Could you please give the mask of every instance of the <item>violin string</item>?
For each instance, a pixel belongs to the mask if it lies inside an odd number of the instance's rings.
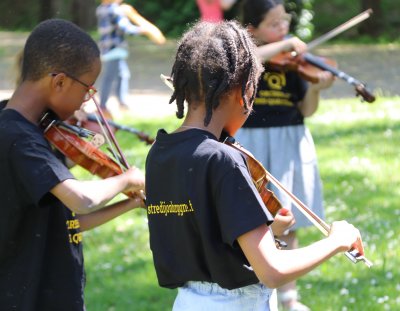
[[[117,163],[120,167],[123,172],[125,169],[125,167],[120,163],[118,155],[116,150],[112,143],[110,138],[106,131],[106,130],[103,124],[99,118],[99,117],[95,112],[94,117],[100,128],[109,146],[108,150],[109,150],[116,160]]]
[[[109,142],[111,148],[115,147],[117,150],[114,155],[116,159],[117,159],[119,164],[122,164],[121,168],[124,172],[128,167],[129,169],[129,165],[122,151],[117,142],[115,137],[112,132],[102,112],[100,107],[95,98],[96,97],[92,97],[92,99],[96,107],[100,117],[102,121],[98,123],[100,124],[103,123],[107,131],[104,131],[104,133]]]
[[[121,149],[118,144],[116,139],[108,124],[104,115],[101,110],[100,106],[97,101],[93,96],[92,99],[95,105],[100,116],[102,122],[99,122],[99,124],[103,123],[106,128],[109,135],[108,136],[105,132],[106,139],[110,138],[110,136],[113,143],[112,145],[110,141],[110,147],[114,146],[117,150],[119,155],[119,158],[116,154],[114,155],[118,161],[117,162],[123,172],[127,170],[130,166]],[[146,201],[146,196],[144,191],[140,190],[135,194],[139,195],[144,202]]]

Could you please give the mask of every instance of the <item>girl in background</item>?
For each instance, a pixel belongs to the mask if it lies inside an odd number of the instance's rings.
[[[245,0],[242,9],[243,23],[253,37],[257,44],[257,55],[264,64],[265,70],[260,79],[252,113],[236,137],[238,141],[254,155],[274,177],[278,179],[285,187],[321,218],[324,216],[322,187],[317,166],[316,152],[311,134],[304,123],[304,119],[311,116],[318,109],[320,90],[327,88],[331,85],[334,79],[330,72],[321,72],[319,76],[319,82],[311,85],[301,78],[297,72],[291,71],[286,72],[274,69],[268,66],[268,60],[278,53],[292,51],[299,53],[305,52],[307,48],[306,44],[296,37],[288,37],[291,16],[285,12],[283,1],[279,0]],[[272,187],[284,207],[293,211],[297,223],[285,234],[278,238],[288,243],[288,249],[298,248],[298,242],[296,234],[297,229],[311,224],[296,208],[292,209],[293,205],[287,195]],[[296,284],[294,280],[278,290],[278,297],[283,306],[289,311],[305,311],[310,309],[298,301]]]

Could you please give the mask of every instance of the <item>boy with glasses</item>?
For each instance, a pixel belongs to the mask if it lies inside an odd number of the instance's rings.
[[[108,202],[121,192],[130,191],[137,192],[144,188],[143,173],[133,168],[120,175],[106,179],[84,182],[76,180],[54,154],[38,122],[49,109],[62,120],[66,120],[81,106],[82,102],[93,96],[93,85],[101,69],[98,47],[88,34],[70,22],[55,19],[42,22],[32,31],[24,46],[20,83],[5,107],[0,113],[0,194],[2,198],[0,228],[0,305],[2,310],[56,310],[85,311],[83,292],[85,280],[82,249],[82,232],[102,224],[118,215],[144,204],[138,199],[125,200],[107,206]]]

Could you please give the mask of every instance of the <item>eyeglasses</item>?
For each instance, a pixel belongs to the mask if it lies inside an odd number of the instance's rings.
[[[281,18],[274,21],[267,25],[267,27],[273,30],[277,30],[281,27],[289,27],[290,23],[291,23],[292,15],[287,13],[288,14],[284,14]]]
[[[83,102],[90,101],[88,100],[92,99],[97,92],[97,90],[93,85],[89,85],[83,82],[71,75],[66,73],[64,73],[66,76],[84,86],[87,90],[84,97]],[[60,73],[50,73],[49,75],[53,77],[59,74]]]

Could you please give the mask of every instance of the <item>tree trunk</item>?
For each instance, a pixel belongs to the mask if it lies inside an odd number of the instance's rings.
[[[54,8],[53,7],[53,0],[41,0],[40,2],[39,15],[39,19],[42,21],[50,18],[53,17]]]
[[[359,30],[360,34],[364,34],[370,36],[377,36],[382,34],[383,26],[383,14],[381,6],[381,0],[361,0],[361,5],[362,11],[372,8],[373,12],[370,18],[363,22],[360,26]]]
[[[62,14],[63,10],[63,0],[40,0],[39,13],[39,19],[40,21],[52,18],[67,18]]]
[[[70,10],[71,8],[71,15],[72,21],[83,29],[88,30],[94,28],[96,24],[96,18],[95,14],[96,4],[96,0],[72,0]]]

